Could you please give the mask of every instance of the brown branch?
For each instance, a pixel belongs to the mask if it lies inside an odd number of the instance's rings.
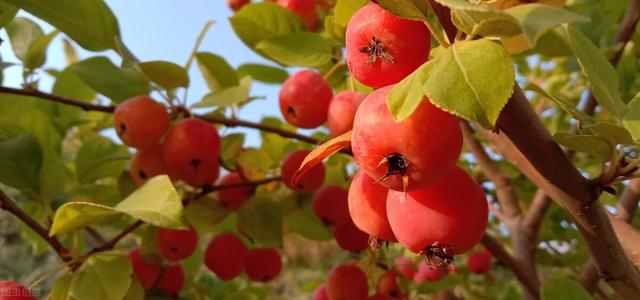
[[[487,234],[485,234],[480,242],[490,251],[492,255],[513,272],[516,277],[527,289],[530,294],[537,299],[540,299],[539,284],[537,277],[530,272],[524,270],[520,264],[503,248],[499,241]]]
[[[214,124],[219,124],[231,127],[243,127],[257,129],[261,131],[273,133],[285,137],[316,145],[321,142],[317,139],[285,130],[276,127],[235,119],[227,118],[220,116],[212,116],[196,115],[196,117]],[[34,97],[38,99],[42,99],[80,108],[86,111],[96,111],[108,113],[113,113],[116,107],[112,106],[108,106],[93,104],[55,95],[34,90],[28,90],[6,87],[0,87],[0,93],[21,95]]]
[[[50,237],[48,231],[35,220],[24,212],[4,191],[0,190],[0,209],[5,210],[15,216],[30,228],[38,235],[49,244],[58,255],[64,262],[69,262],[71,259],[69,252],[59,241],[56,237]]]
[[[551,199],[545,194],[543,190],[538,189],[535,194],[526,214],[524,216],[523,225],[528,228],[530,228],[533,233],[537,234],[544,218],[546,212],[551,203]]]
[[[636,266],[640,267],[640,233],[632,225],[625,221],[620,219],[613,215],[609,213],[608,216],[618,237],[619,238],[625,252],[630,259]],[[607,280],[606,276],[604,279]]]

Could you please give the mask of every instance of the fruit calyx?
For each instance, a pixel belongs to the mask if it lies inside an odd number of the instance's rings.
[[[378,58],[384,61],[391,63],[395,63],[395,58],[387,51],[387,47],[379,39],[372,35],[371,41],[365,46],[358,49],[361,53],[365,53],[369,55],[369,59],[367,60],[367,64],[372,64],[376,62]]]
[[[403,187],[404,191],[407,192],[409,178],[407,174],[407,170],[409,166],[410,162],[403,155],[399,153],[391,153],[383,158],[379,163],[378,166],[381,166],[386,163],[387,165],[387,170],[385,175],[381,178],[375,181],[379,183],[391,176],[397,175],[402,177]]]
[[[452,254],[452,249],[448,246],[437,243],[434,243],[426,248],[426,249],[420,252],[419,255],[425,255],[428,263],[432,267],[439,267],[443,265],[452,265],[455,263],[455,259]]]

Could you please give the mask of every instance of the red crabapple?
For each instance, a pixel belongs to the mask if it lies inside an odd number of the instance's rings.
[[[387,97],[393,86],[389,86],[377,90],[368,96],[361,104],[355,116],[353,131],[352,148],[355,159],[361,168],[365,170],[369,176],[391,189],[399,191],[412,190],[426,187],[442,179],[453,169],[462,149],[462,135],[456,117],[438,108],[430,103],[426,97],[413,114],[402,122],[396,123],[388,110],[386,101]]]
[[[313,296],[313,300],[330,300],[329,296],[328,296],[326,284],[322,284],[314,291]]]
[[[151,147],[155,146],[168,129],[170,120],[166,107],[147,96],[136,96],[121,103],[117,106],[114,112],[114,126],[117,134],[124,144],[138,149]]]
[[[333,94],[332,89],[323,77],[314,71],[305,70],[297,73],[287,79],[282,85],[279,96],[279,106],[282,114],[287,122],[299,128],[312,129],[324,124],[327,120],[327,115],[329,107]]]
[[[350,220],[339,226],[335,227],[334,234],[336,241],[340,247],[344,250],[352,252],[360,252],[367,249],[369,245],[369,235],[361,230]]]
[[[327,292],[330,299],[351,300],[359,300],[366,299],[368,294],[368,283],[366,275],[358,266],[345,264],[334,267],[330,272],[328,276],[327,287]]]
[[[312,203],[313,210],[315,214],[325,225],[330,226],[338,227],[350,220],[348,204],[348,192],[343,188],[336,186],[327,186],[318,190],[313,196]]]
[[[387,216],[386,205],[388,190],[387,188],[377,183],[363,171],[359,171],[354,177],[350,186],[348,200],[350,216],[357,227],[361,230],[369,234],[373,239],[393,242],[397,241],[389,224]]]
[[[301,177],[297,184],[293,184],[292,180],[293,176],[296,172],[305,158],[310,152],[304,150],[300,150],[288,154],[283,160],[281,171],[282,181],[288,188],[297,192],[312,192],[319,188],[323,183],[325,176],[325,169],[322,163],[315,166]]]
[[[317,29],[320,20],[317,14],[315,0],[278,0],[277,3],[282,6],[299,16],[302,20],[306,26],[309,31],[314,31]]]
[[[212,240],[205,251],[204,258],[205,265],[221,279],[227,281],[232,279],[241,274],[244,270],[247,259],[248,250],[244,243],[237,237],[233,234],[229,233],[225,233],[217,236]]]
[[[428,259],[423,259],[418,265],[418,271],[414,277],[414,282],[420,284],[426,281],[435,282],[439,280],[444,277],[445,273],[444,266],[437,266],[429,265]]]
[[[353,76],[362,83],[373,88],[378,88],[397,83],[406,77],[428,60],[431,46],[431,36],[429,30],[423,22],[400,18],[383,9],[374,3],[370,3],[357,11],[350,20],[346,30],[346,52],[348,68]]]
[[[395,265],[399,272],[404,275],[407,279],[413,279],[417,270],[416,269],[412,260],[408,258],[404,257],[397,257],[395,261]]]
[[[185,119],[178,122],[168,133],[163,144],[163,155],[171,172],[187,184],[198,187],[213,184],[217,179],[219,172],[219,167],[218,160],[220,153],[220,138],[215,128],[206,122],[198,119]]]
[[[198,244],[198,234],[194,228],[191,227],[187,230],[177,230],[164,228],[160,228],[157,230],[156,241],[159,252],[164,258],[170,261],[178,261],[190,257],[195,251]]]
[[[218,196],[218,199],[222,202],[225,207],[231,211],[235,211],[239,210],[246,200],[252,196],[254,191],[252,187],[248,186],[244,187],[231,188],[227,189],[222,189],[217,192]],[[245,182],[244,178],[237,172],[233,172],[235,173],[230,173],[221,178],[219,184],[225,185],[226,184],[236,184],[240,183]]]
[[[376,291],[378,294],[390,296],[393,299],[405,299],[406,295],[401,291],[398,282],[398,274],[395,270],[390,270],[383,273],[378,279],[376,287]]]
[[[135,274],[140,281],[143,288],[147,289],[153,286],[156,281],[160,275],[161,270],[160,266],[155,265],[148,262],[141,256],[139,248],[131,250],[128,254],[129,258],[132,264],[134,274]]]
[[[251,0],[227,0],[227,3],[230,8],[235,12],[239,11],[243,7],[251,2]]]
[[[130,173],[137,185],[140,186],[153,177],[159,175],[169,174],[169,169],[164,158],[161,146],[153,146],[155,147],[141,149],[137,150],[131,161],[130,169]]]
[[[387,212],[392,229],[401,244],[416,253],[425,254],[428,259],[435,258],[441,259],[445,262],[453,262],[453,256],[467,251],[479,242],[483,235],[487,226],[488,210],[487,200],[480,186],[463,170],[456,167],[446,178],[425,189],[411,191],[407,193],[394,191],[390,191],[387,200]]]
[[[269,282],[279,275],[282,269],[282,260],[280,255],[274,248],[260,248],[258,249],[252,249],[248,254],[245,269],[245,271],[250,280],[257,282]]]
[[[489,272],[491,268],[491,264],[492,256],[490,252],[485,249],[478,252],[473,253],[469,256],[467,260],[467,264],[468,270],[472,273],[479,274],[483,274]]]
[[[343,91],[334,96],[330,103],[327,118],[327,126],[331,135],[334,137],[338,136],[352,129],[353,125],[353,121],[358,107],[365,98],[366,94],[358,92],[347,91]]]
[[[0,281],[0,300],[37,300],[32,294],[30,290],[23,286],[13,281],[6,280],[4,281]]]
[[[179,294],[183,287],[185,282],[185,272],[183,267],[178,263],[173,263],[164,269],[160,278],[158,282],[157,287],[165,292],[167,295],[175,297]]]

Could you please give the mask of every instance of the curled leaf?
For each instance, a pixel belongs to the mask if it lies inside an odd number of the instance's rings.
[[[347,147],[351,146],[352,130],[345,133],[322,144],[312,151],[304,160],[294,175],[292,179],[293,183],[297,184],[301,177],[315,166],[322,162],[326,158]]]

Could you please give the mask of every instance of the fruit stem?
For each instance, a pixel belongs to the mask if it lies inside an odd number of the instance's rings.
[[[342,64],[342,60],[340,60],[334,64],[323,76],[323,78],[327,81],[328,81],[330,77],[334,75],[334,74]]]
[[[436,29],[428,20],[423,20],[424,23],[428,28],[432,35],[440,45],[444,48],[449,48],[450,44],[441,32]]]

